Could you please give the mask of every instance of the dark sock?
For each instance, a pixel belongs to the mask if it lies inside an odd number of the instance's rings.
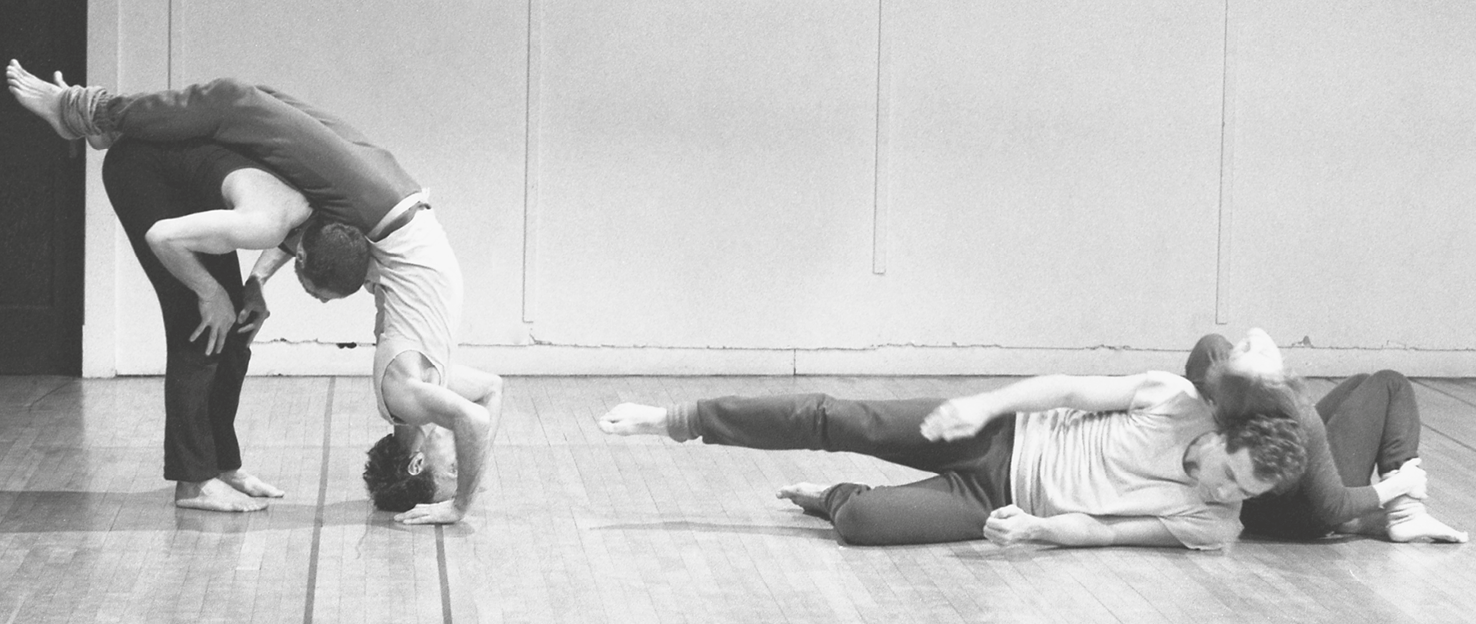
[[[669,437],[678,442],[684,442],[700,438],[702,434],[700,423],[696,416],[696,403],[682,403],[667,407],[667,430]]]

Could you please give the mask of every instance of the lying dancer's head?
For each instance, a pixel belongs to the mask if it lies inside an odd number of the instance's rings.
[[[396,431],[381,438],[369,451],[363,475],[367,489],[376,508],[387,511],[406,511],[418,504],[438,502],[455,497],[457,482],[457,474],[454,435],[448,430],[431,424],[425,428],[409,426],[397,426]]]
[[[1225,504],[1234,503],[1295,483],[1301,476],[1306,464],[1303,435],[1299,423],[1289,418],[1255,415],[1196,439],[1185,456],[1186,470],[1197,482],[1196,486],[1203,500]]]
[[[305,290],[314,297],[324,301],[346,297],[359,290],[367,275],[370,259],[368,241],[359,230],[346,224],[328,220],[319,213],[315,213],[303,225],[296,253],[296,273]]]
[[[1250,469],[1252,480],[1248,483],[1230,483],[1219,476],[1236,470],[1217,466],[1221,474],[1201,477],[1201,487],[1212,499],[1227,503],[1226,496],[1239,500],[1291,484],[1300,478],[1306,463],[1304,441],[1298,417],[1310,414],[1313,409],[1302,380],[1286,371],[1279,350],[1266,332],[1253,328],[1231,351],[1228,357],[1210,364],[1205,376],[1205,387],[1214,409],[1218,454],[1232,459],[1228,465]]]

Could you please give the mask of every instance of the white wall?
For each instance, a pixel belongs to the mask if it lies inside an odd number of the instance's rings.
[[[1402,5],[1246,2],[1227,5],[1164,0],[866,3],[837,0],[758,0],[721,4],[634,0],[357,2],[351,10],[282,0],[218,2],[92,0],[91,79],[127,91],[175,87],[224,75],[268,83],[341,114],[385,146],[428,188],[468,276],[464,361],[502,373],[955,373],[1126,372],[1149,367],[1175,369],[1200,333],[1264,326],[1291,349],[1289,359],[1310,375],[1394,366],[1415,374],[1476,375],[1471,328],[1475,175],[1472,130],[1475,7],[1452,1]],[[87,375],[162,372],[162,333],[151,294],[96,184],[89,190]],[[268,288],[274,313],[256,348],[255,373],[356,374],[368,371],[369,348],[339,349],[335,343],[371,344],[372,304],[367,296],[319,305],[283,276]]]

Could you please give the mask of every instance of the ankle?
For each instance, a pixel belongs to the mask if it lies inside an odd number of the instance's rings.
[[[696,405],[692,403],[682,403],[666,407],[666,430],[669,437],[678,442],[685,442],[702,437],[700,422],[696,414]]]

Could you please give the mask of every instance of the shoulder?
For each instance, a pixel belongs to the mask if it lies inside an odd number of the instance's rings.
[[[1137,376],[1139,380],[1133,402],[1133,409],[1145,409],[1164,404],[1182,395],[1197,402],[1201,398],[1192,383],[1179,375],[1163,371],[1148,371]]]

